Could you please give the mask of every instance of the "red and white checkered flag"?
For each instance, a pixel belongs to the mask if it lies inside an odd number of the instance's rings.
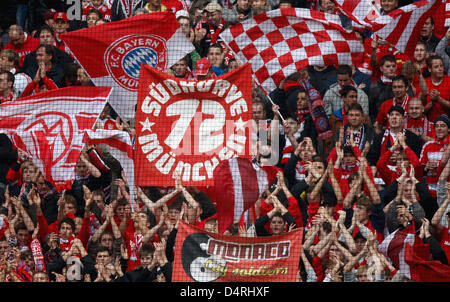
[[[336,3],[341,12],[348,17],[353,21],[353,28],[358,27],[359,24],[363,27],[368,27],[370,30],[370,23],[381,15],[377,7],[373,4],[371,0],[335,0]]]
[[[361,61],[363,54],[363,45],[358,41],[354,32],[346,31],[342,26],[339,16],[302,8],[286,8],[271,11],[257,15],[250,19],[235,25],[221,33],[221,37],[228,46],[242,62],[250,62],[255,77],[264,89],[269,92],[276,88],[280,81],[300,69],[310,65],[322,65],[353,64]]]
[[[406,54],[412,57],[418,40],[420,37],[420,33],[426,20],[433,15],[445,0],[433,0],[427,1],[425,0],[401,7],[386,15],[383,15],[373,21],[372,22],[372,31],[378,36],[384,39],[393,45],[397,49]]]

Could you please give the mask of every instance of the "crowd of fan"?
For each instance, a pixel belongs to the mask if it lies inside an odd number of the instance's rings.
[[[289,76],[268,96],[256,85],[252,86],[254,143],[263,130],[279,134],[278,151],[261,145],[254,157],[254,164],[261,165],[275,155],[278,172],[276,180],[254,204],[258,218],[248,230],[235,223],[223,234],[249,237],[281,234],[296,228],[305,229],[298,281],[319,282],[408,281],[376,247],[388,234],[413,222],[419,237],[430,247],[431,259],[448,266],[450,257],[450,184],[449,111],[450,83],[449,32],[429,17],[423,28],[412,58],[402,54],[385,41],[371,36],[370,32],[355,30],[365,48],[364,61],[356,65],[326,66],[309,66]],[[218,233],[216,204],[205,188],[184,187],[178,178],[166,187],[129,188],[119,163],[100,146],[86,146],[76,166],[76,178],[70,191],[58,192],[33,163],[2,134],[0,138],[0,282],[77,281],[88,282],[171,281],[175,239],[180,219],[210,232]],[[225,28],[269,10],[286,7],[303,7],[337,14],[336,4],[329,0],[241,0],[220,2],[168,0],[133,1],[134,7],[123,7],[129,1],[107,0],[83,0],[82,20],[68,20],[66,6],[59,1],[7,1],[16,4],[13,23],[2,29],[0,58],[0,102],[11,101],[43,91],[78,85],[93,86],[92,82],[59,37],[62,33],[122,19],[134,15],[173,10],[184,33],[196,49],[166,72],[180,78],[201,80],[219,76],[238,67],[242,63],[229,53],[219,34]],[[309,103],[309,92],[304,83],[309,83],[321,96],[332,135],[322,139]],[[124,130],[134,134],[133,121],[122,121],[108,104],[99,117],[96,128]],[[45,268],[34,260],[31,243],[35,238],[41,243]],[[389,13],[399,6],[398,0],[381,0],[382,14]],[[351,22],[341,15],[343,25],[351,27]],[[130,190],[135,190],[136,200],[130,200]]]

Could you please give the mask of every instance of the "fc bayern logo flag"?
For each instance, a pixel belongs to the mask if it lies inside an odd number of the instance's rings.
[[[251,85],[251,72],[249,64],[245,64],[239,68],[220,77],[201,81],[192,81],[176,78],[149,66],[143,65],[141,71],[136,118],[135,167],[135,178],[138,186],[165,186],[173,183],[174,173],[178,174],[185,185],[194,186],[213,185],[213,171],[219,162],[237,156],[251,158],[251,106],[252,102]]]
[[[122,119],[128,120],[134,117],[141,64],[149,65],[160,70],[165,70],[195,49],[182,32],[173,12],[167,11],[135,16],[119,21],[102,24],[94,27],[79,30],[63,34],[60,37],[66,44],[92,80],[96,86],[109,86],[114,88],[109,102]]]
[[[176,241],[172,280],[176,282],[295,282],[299,267],[303,232],[301,228],[281,235],[262,237],[236,237],[210,233],[180,221]]]
[[[70,188],[75,176],[75,166],[80,156],[84,145],[82,141],[85,130],[93,128],[111,93],[112,87],[87,87],[75,86],[39,93],[31,96],[0,104],[0,132],[6,133],[17,148],[25,152],[40,170],[46,179],[54,185],[58,191]]]

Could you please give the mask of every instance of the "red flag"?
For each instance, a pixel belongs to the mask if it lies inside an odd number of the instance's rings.
[[[82,139],[84,130],[92,128],[106,103],[112,90],[110,87],[88,87],[74,86],[65,88],[43,92],[31,96],[0,104],[0,131],[6,133],[10,138],[15,146],[25,152],[42,172],[45,178],[53,184],[58,191],[69,188],[75,177],[75,166],[80,156],[83,145]]]
[[[252,18],[235,25],[224,31],[220,35],[224,41],[242,62],[251,62],[254,75],[265,91],[269,92],[275,89],[281,80],[302,68],[311,65],[317,65],[324,66],[329,65],[352,64],[363,61],[364,46],[359,42],[355,33],[344,29],[338,15],[328,14],[318,11],[299,8],[284,8],[270,11],[257,15]]]
[[[65,42],[92,80],[96,86],[110,86],[114,88],[111,98],[110,103],[123,120],[134,118],[140,68],[141,64],[146,64],[161,70],[169,68],[179,60],[195,49],[182,32],[172,11],[144,14],[118,21],[103,24],[88,28],[70,32],[60,35],[61,39]]]
[[[173,184],[173,173],[179,174],[185,186],[204,186],[213,184],[213,171],[220,161],[236,156],[250,157],[251,117],[251,75],[250,66],[246,64],[235,70],[220,77],[203,81],[193,81],[176,78],[151,67],[144,65],[141,72],[136,119],[135,171],[137,186],[165,186]]]
[[[295,282],[299,266],[303,232],[301,228],[282,235],[250,238],[244,237],[228,236],[210,233],[181,221],[179,227],[176,240],[172,279],[172,282]]]
[[[445,0],[431,0],[429,1],[423,0],[397,9],[386,15],[382,15],[371,22],[372,31],[378,36],[384,39],[393,45],[395,48],[413,58],[415,48],[425,21],[435,13]]]
[[[254,204],[260,196],[269,186],[274,181],[276,174],[280,169],[274,166],[266,166],[260,167],[249,160],[244,158],[233,158],[222,162],[214,169],[214,185],[210,192],[210,198],[215,201],[218,212],[218,221],[219,233],[222,233],[229,227],[240,220],[242,214]]]
[[[86,131],[84,138],[84,143],[94,145],[103,144],[107,150],[120,164],[125,174],[127,183],[130,189],[130,196],[131,200],[134,200],[134,171],[133,148],[130,134],[124,131],[116,130],[95,129]],[[131,205],[133,208],[133,203]]]
[[[394,267],[400,271],[406,277],[417,282],[450,282],[450,266],[445,265],[438,261],[430,261],[430,256],[429,245],[423,243],[421,238],[416,235],[415,230],[414,223],[412,223],[402,230],[398,229],[385,238],[378,248],[380,252],[389,257]]]
[[[450,0],[447,0],[445,4],[445,25],[443,25],[447,28],[450,27]]]

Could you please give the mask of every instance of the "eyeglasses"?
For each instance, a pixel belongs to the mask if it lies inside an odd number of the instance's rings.
[[[104,238],[100,240],[104,242],[105,241],[113,241],[113,238]]]

